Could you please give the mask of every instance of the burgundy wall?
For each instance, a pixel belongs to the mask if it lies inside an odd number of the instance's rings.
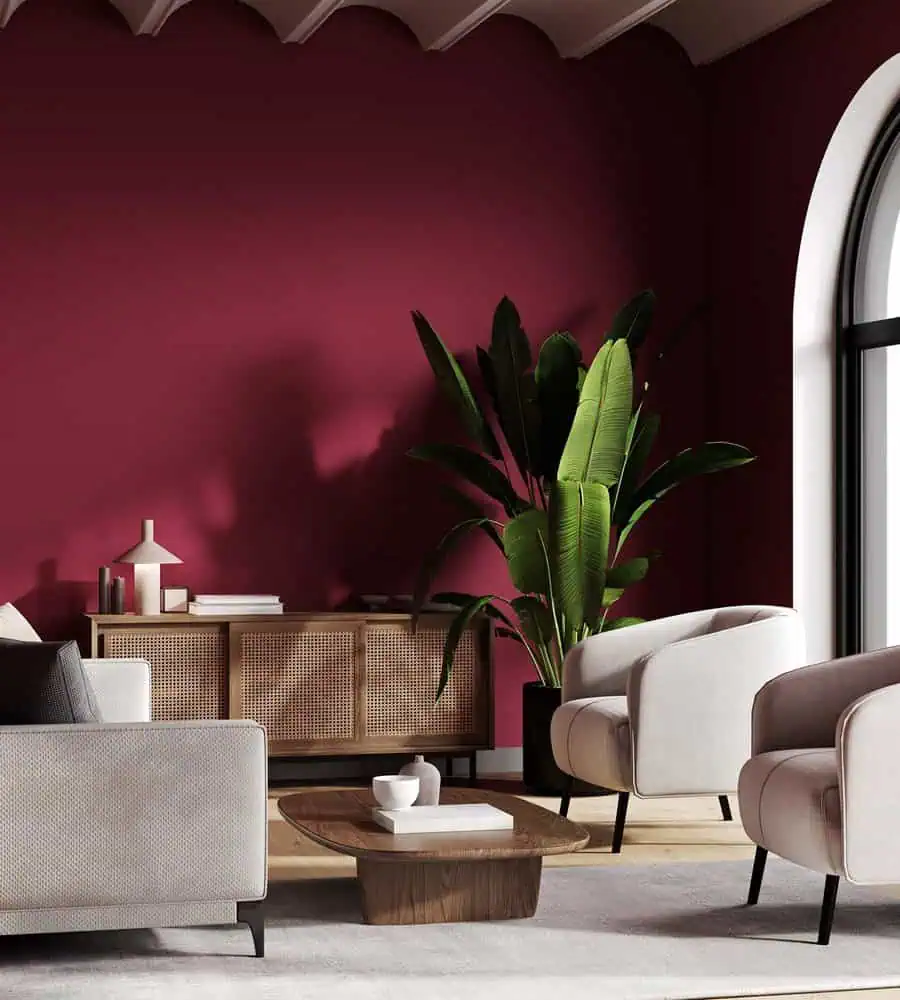
[[[831,4],[711,67],[702,74],[710,109],[710,289],[714,307],[710,335],[710,434],[740,440],[757,450],[761,460],[741,479],[724,477],[710,483],[711,600],[716,604],[747,601],[792,602],[792,321],[794,281],[803,223],[819,166],[837,123],[864,80],[900,48],[900,12],[896,0],[834,0]]]
[[[293,610],[328,609],[353,592],[408,592],[421,555],[451,521],[432,479],[403,454],[409,445],[432,438],[448,424],[407,314],[421,307],[461,352],[487,340],[491,308],[504,292],[515,298],[534,337],[568,324],[593,347],[615,307],[636,289],[653,283],[663,298],[662,330],[702,298],[702,106],[695,73],[672,40],[651,30],[635,32],[584,63],[564,63],[537,30],[513,18],[497,18],[447,54],[425,54],[400,22],[372,10],[344,10],[304,46],[282,46],[250,9],[197,0],[175,16],[158,39],[135,39],[103,0],[30,0],[0,35],[0,424],[3,428],[1,600],[14,600],[48,635],[68,633],[92,596],[96,568],[136,541],[140,517],[155,516],[159,540],[185,559],[164,578],[207,591],[275,590]],[[703,489],[696,485],[655,518],[643,540],[667,552],[631,608],[652,615],[704,604]],[[663,399],[668,450],[699,439],[705,418],[702,338],[695,338],[668,367]],[[528,675],[514,648],[498,645],[497,741],[518,744],[519,684]],[[490,551],[476,545],[449,570],[444,585],[508,591],[504,568]]]

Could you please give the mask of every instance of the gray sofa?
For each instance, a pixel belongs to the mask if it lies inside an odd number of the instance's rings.
[[[248,923],[257,955],[264,953],[264,930],[260,902],[266,894],[267,852],[267,751],[264,729],[251,721],[150,722],[150,666],[143,660],[87,660],[86,667],[104,722],[100,724],[0,727],[0,843],[0,933],[11,934],[192,925]]]

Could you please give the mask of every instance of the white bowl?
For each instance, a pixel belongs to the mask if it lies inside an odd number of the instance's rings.
[[[383,775],[372,778],[372,789],[374,797],[382,808],[391,810],[396,809],[405,809],[412,806],[419,794],[419,777],[412,775]]]

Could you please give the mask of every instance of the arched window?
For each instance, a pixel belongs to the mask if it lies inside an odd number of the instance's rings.
[[[900,107],[896,109],[875,144],[857,189],[844,247],[839,295],[838,421],[838,528],[839,652],[848,653],[900,644]]]

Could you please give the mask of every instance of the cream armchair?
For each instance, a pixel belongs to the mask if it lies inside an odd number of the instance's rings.
[[[900,815],[900,788],[893,776],[900,747],[900,646],[803,667],[770,681],[757,695],[753,708],[753,756],[742,769],[738,790],[741,819],[748,835],[757,845],[747,904],[758,903],[768,851],[826,876],[818,936],[819,945],[830,941],[839,879],[865,885],[900,884],[900,842],[897,838],[897,822]]]
[[[791,609],[768,606],[740,606],[685,614],[636,625],[588,638],[569,653],[563,667],[562,704],[552,718],[551,737],[554,757],[561,770],[573,779],[620,792],[611,851],[621,851],[630,793],[643,797],[718,795],[724,819],[731,819],[728,795],[737,791],[739,771],[749,755],[751,744],[751,707],[756,693],[769,679],[805,663],[805,638],[800,616]],[[570,792],[561,801],[561,814],[568,814]]]

